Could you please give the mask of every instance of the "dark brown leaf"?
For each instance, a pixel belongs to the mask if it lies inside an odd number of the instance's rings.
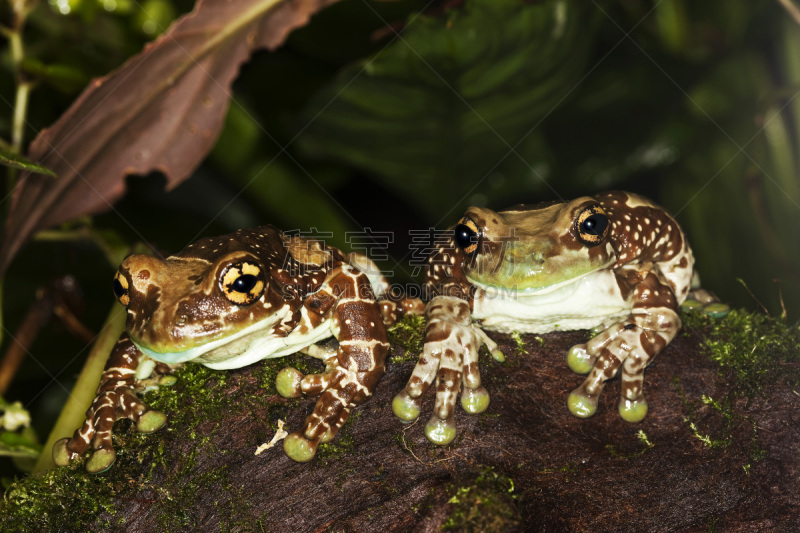
[[[4,272],[20,247],[34,232],[81,216],[106,210],[125,193],[124,176],[131,174],[144,174],[156,170],[166,174],[168,187],[173,187],[189,176],[212,147],[220,131],[230,96],[230,87],[241,65],[257,49],[278,47],[292,30],[305,24],[312,14],[336,0],[199,0],[192,12],[176,21],[165,34],[110,75],[92,81],[77,100],[53,126],[40,132],[30,147],[29,158],[56,173],[58,178],[27,173],[22,176],[16,189],[6,228],[6,236],[0,254],[0,272]]]

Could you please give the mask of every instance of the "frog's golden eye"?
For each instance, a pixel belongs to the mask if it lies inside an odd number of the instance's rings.
[[[455,226],[453,238],[456,244],[461,249],[467,254],[471,254],[477,250],[480,244],[481,232],[475,223],[469,217],[465,217]]]
[[[594,205],[586,208],[580,212],[576,220],[575,227],[579,238],[586,246],[596,246],[604,241],[609,231],[609,222],[606,214],[602,207],[598,205]]]
[[[225,297],[231,302],[238,305],[249,305],[256,301],[264,291],[265,287],[262,270],[260,266],[254,263],[246,261],[241,261],[227,266],[223,271],[220,280],[220,287]]]
[[[130,302],[129,287],[129,283],[126,277],[122,275],[118,270],[115,274],[112,287],[115,296],[122,305],[127,306]]]

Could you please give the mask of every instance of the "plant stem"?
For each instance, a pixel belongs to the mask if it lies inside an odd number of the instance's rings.
[[[24,140],[24,132],[26,120],[29,97],[32,86],[30,82],[22,81],[17,88],[12,128],[12,149],[21,154]]]
[[[12,147],[17,153],[21,153],[24,131],[24,126],[27,109],[28,97],[30,89],[27,83],[22,80],[21,69],[21,64],[24,57],[24,49],[22,39],[22,24],[19,22],[9,36],[12,63],[17,81],[17,90],[12,127]]]

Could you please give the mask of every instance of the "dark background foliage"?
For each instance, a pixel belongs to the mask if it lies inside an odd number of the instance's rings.
[[[393,232],[367,244],[400,282],[410,279],[409,231],[448,227],[469,204],[501,208],[513,203],[563,199],[616,187],[652,196],[674,214],[689,235],[705,285],[735,306],[764,307],[779,315],[784,302],[792,321],[800,310],[800,189],[798,151],[800,114],[800,27],[777,0],[730,0],[710,3],[681,0],[567,1],[470,0],[463,2],[371,2],[359,0],[334,4],[320,12],[275,52],[256,52],[235,81],[224,129],[212,152],[188,180],[166,193],[160,173],[127,178],[127,195],[109,211],[34,238],[14,259],[4,281],[4,347],[8,345],[36,291],[59,273],[75,274],[84,293],[85,323],[96,331],[112,302],[109,289],[113,269],[95,242],[73,238],[76,228],[94,228],[106,244],[122,245],[144,240],[163,251],[176,251],[200,237],[269,222],[288,229],[330,231],[332,244],[348,248],[347,232]],[[192,4],[182,0],[54,0],[34,5],[22,36],[26,46],[25,78],[34,81],[24,136],[28,141],[63,114],[88,81],[119,66]],[[6,398],[21,401],[32,410],[35,427],[44,438],[88,349],[56,324],[41,332]],[[0,62],[0,138],[10,140],[16,88],[10,48],[3,39]],[[0,0],[0,23],[11,25],[13,3]],[[160,82],[140,71],[138,82]]]

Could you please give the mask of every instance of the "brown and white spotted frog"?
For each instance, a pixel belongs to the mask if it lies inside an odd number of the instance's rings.
[[[387,335],[368,275],[349,264],[348,258],[340,251],[315,240],[286,235],[270,225],[215,238],[206,238],[163,260],[148,255],[132,255],[124,260],[114,278],[114,294],[127,309],[127,331],[121,335],[109,358],[85,422],[71,438],[59,440],[52,451],[56,465],[66,465],[91,447],[92,451],[85,468],[91,472],[102,472],[112,465],[116,457],[111,438],[114,420],[127,417],[143,432],[154,432],[166,424],[166,415],[148,408],[137,396],[147,382],[154,382],[181,364],[190,361],[221,370],[242,367],[266,358],[280,357],[300,351],[325,360],[325,372],[304,376],[294,369],[285,369],[278,375],[277,388],[283,396],[321,395],[301,430],[288,436],[283,444],[287,455],[298,462],[312,459],[320,442],[330,441],[345,422],[352,408],[368,398],[383,374],[388,345]],[[316,343],[334,336],[339,348],[324,348]]]
[[[587,343],[571,347],[566,357],[569,368],[589,377],[567,397],[568,409],[578,418],[594,415],[604,383],[622,369],[620,415],[627,421],[641,421],[649,408],[643,394],[644,367],[672,340],[681,326],[678,309],[690,293],[693,276],[694,257],[680,226],[667,212],[641,196],[623,192],[609,192],[566,202],[531,206],[522,205],[498,212],[478,207],[469,208],[445,244],[429,256],[424,287],[430,299],[425,310],[427,321],[424,349],[405,388],[393,401],[393,411],[403,422],[411,422],[420,415],[422,394],[436,381],[435,411],[424,429],[430,442],[447,445],[455,436],[454,408],[460,390],[462,407],[469,413],[483,412],[489,405],[489,394],[482,385],[477,363],[479,350],[485,343],[496,360],[504,357],[484,331],[540,333],[563,330],[593,329],[602,331]],[[697,293],[709,305],[715,298],[704,291]]]

